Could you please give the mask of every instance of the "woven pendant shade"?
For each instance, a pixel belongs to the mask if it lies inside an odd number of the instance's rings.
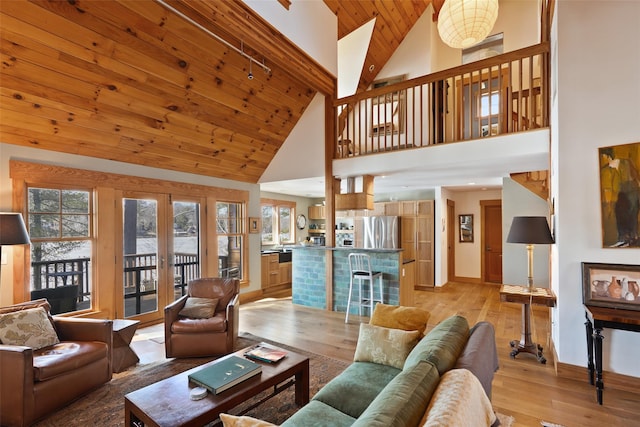
[[[442,40],[449,46],[454,48],[463,49],[474,45],[485,39],[491,31],[497,18],[498,12],[498,0],[445,0],[443,5],[438,15],[438,31]]]

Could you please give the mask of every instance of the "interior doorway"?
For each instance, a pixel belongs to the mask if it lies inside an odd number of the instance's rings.
[[[481,242],[483,250],[481,263],[482,267],[482,275],[483,281],[493,283],[502,283],[502,223],[501,200],[488,200],[481,201],[482,221]]]
[[[451,281],[455,280],[455,224],[457,223],[455,217],[455,201],[447,199],[447,281]]]

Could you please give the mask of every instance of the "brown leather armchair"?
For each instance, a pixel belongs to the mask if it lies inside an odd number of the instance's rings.
[[[210,356],[230,353],[233,349],[238,334],[239,312],[239,295],[240,283],[237,278],[202,278],[188,282],[187,294],[165,307],[165,343],[166,357],[193,357]],[[191,318],[179,315],[189,297],[209,298],[218,300],[214,315],[208,318]]]
[[[112,379],[111,357],[112,347],[112,320],[88,319],[50,316],[59,339],[61,343],[34,350],[30,347],[0,344],[0,426],[27,426]],[[0,308],[0,314],[42,306],[50,314],[50,307],[46,299],[40,299],[6,307]]]

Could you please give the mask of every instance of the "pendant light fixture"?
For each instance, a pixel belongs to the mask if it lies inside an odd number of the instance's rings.
[[[439,34],[444,43],[454,48],[461,49],[467,48],[476,44],[485,39],[490,33],[495,23],[498,13],[498,0],[445,0],[438,14],[438,23],[437,25]]]

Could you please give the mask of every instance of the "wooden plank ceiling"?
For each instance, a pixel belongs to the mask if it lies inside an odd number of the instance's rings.
[[[366,90],[392,55],[416,22],[431,3],[431,0],[409,0],[397,1],[383,0],[361,1],[324,0],[324,2],[338,18],[338,38],[340,39],[349,34],[374,18],[376,18],[374,28],[359,81],[357,92]]]
[[[2,142],[253,183],[257,182],[317,92],[333,95],[336,79],[240,1],[165,0],[168,5],[245,52],[266,64],[272,71],[267,75],[254,63],[252,67],[254,79],[248,80],[249,61],[183,17],[154,0],[66,0],[0,1],[0,49],[1,59],[0,100],[0,138]],[[338,17],[341,37],[377,15],[378,20],[365,67],[374,64],[374,73],[363,74],[361,85],[364,89],[373,79],[426,7],[430,1],[406,1],[342,2],[325,0]]]

